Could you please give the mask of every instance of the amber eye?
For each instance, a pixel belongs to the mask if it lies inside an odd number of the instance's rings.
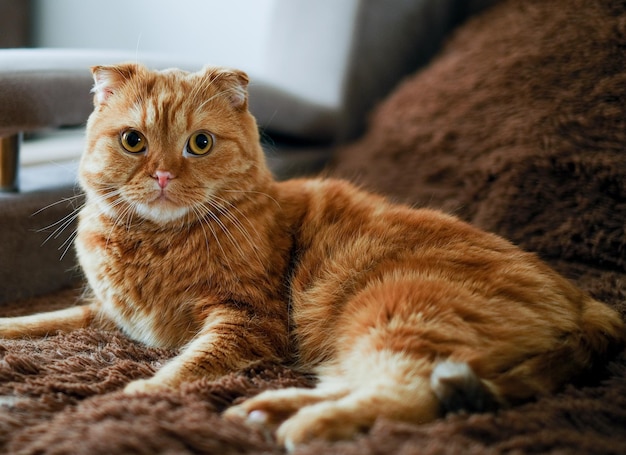
[[[214,141],[212,134],[204,131],[199,131],[192,134],[189,138],[186,147],[186,152],[192,155],[199,156],[205,155],[212,149]]]
[[[147,148],[147,140],[143,134],[135,130],[130,129],[122,132],[120,139],[122,147],[129,153],[139,153],[144,152]]]

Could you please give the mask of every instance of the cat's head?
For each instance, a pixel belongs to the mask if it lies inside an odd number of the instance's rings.
[[[270,178],[261,149],[255,120],[247,109],[247,75],[240,71],[212,67],[193,73],[178,70],[152,71],[138,64],[123,64],[115,66],[97,66],[92,69],[95,83],[93,91],[95,108],[87,123],[87,146],[80,163],[79,181],[90,202],[98,204],[101,211],[115,218],[135,217],[161,224],[196,216],[215,206],[227,206],[247,192],[255,190]]]

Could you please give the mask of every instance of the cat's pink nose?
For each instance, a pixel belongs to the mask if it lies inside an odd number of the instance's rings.
[[[155,177],[157,180],[159,185],[162,189],[164,188],[169,184],[170,180],[174,178],[174,175],[168,171],[164,171],[158,170],[155,173]]]

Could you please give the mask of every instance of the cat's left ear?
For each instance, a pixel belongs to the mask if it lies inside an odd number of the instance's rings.
[[[243,110],[247,109],[248,101],[248,93],[247,88],[249,83],[249,79],[246,73],[240,70],[223,68],[207,67],[204,71],[211,85],[217,85],[224,96],[228,98],[232,106],[237,109]]]
[[[107,66],[95,66],[91,68],[94,80],[94,86],[92,91],[95,95],[94,100],[94,105],[102,105],[106,103],[110,96],[114,94],[118,89],[139,71],[139,65],[131,63]]]

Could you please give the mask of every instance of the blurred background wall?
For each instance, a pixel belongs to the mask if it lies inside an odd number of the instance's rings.
[[[82,0],[32,0],[32,46],[39,47],[81,48],[127,50],[142,52],[170,53],[177,56],[222,65],[240,65],[244,62],[247,70],[255,70],[262,65],[263,51],[267,38],[274,0],[110,0],[104,1]],[[24,0],[13,0],[14,4]]]
[[[40,47],[119,50],[143,53],[154,52],[172,55],[178,59],[239,68],[303,97],[328,106],[336,106],[341,102],[344,73],[352,40],[352,18],[355,14],[360,0],[74,0],[0,0],[0,47]]]

